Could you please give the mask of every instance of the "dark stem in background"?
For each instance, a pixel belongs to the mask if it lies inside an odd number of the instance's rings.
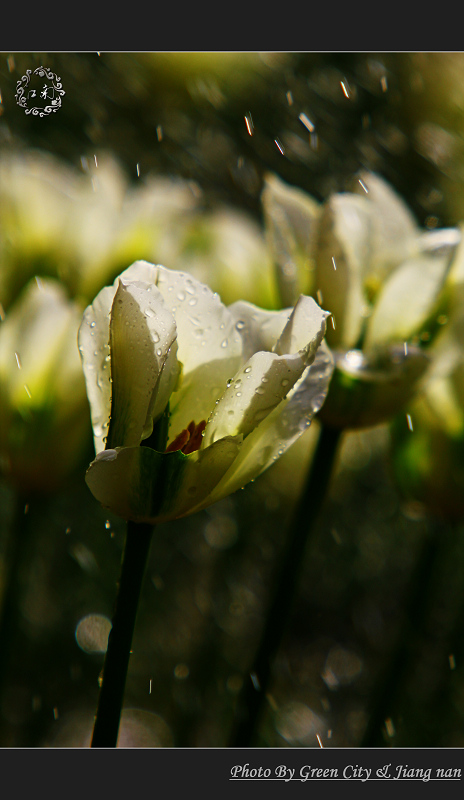
[[[4,691],[18,628],[22,590],[22,568],[29,553],[28,547],[31,531],[28,514],[29,509],[25,499],[21,493],[17,493],[15,498],[12,522],[5,561],[6,567],[3,580],[4,586],[1,599],[0,612],[0,699]]]
[[[91,747],[116,747],[123,699],[132,641],[139,599],[149,551],[153,529],[151,525],[128,521],[127,530],[118,591],[105,660]]]
[[[385,721],[392,717],[401,688],[404,684],[405,678],[412,665],[418,641],[423,632],[434,598],[432,585],[435,572],[437,559],[444,532],[438,522],[432,522],[426,534],[410,584],[407,597],[403,626],[386,669],[381,677],[372,700],[373,710],[359,747],[368,748],[390,746],[385,731]]]
[[[325,497],[333,471],[338,445],[343,431],[323,425],[321,431],[308,476],[292,521],[286,549],[283,555],[277,580],[259,646],[250,671],[246,678],[237,706],[237,725],[231,741],[231,747],[250,747],[256,733],[265,700],[274,658],[279,647],[291,610],[298,586],[298,577],[302,566],[304,552]]]

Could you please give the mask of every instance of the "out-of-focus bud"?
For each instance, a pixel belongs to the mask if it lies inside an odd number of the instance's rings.
[[[167,259],[178,252],[177,243],[192,211],[198,206],[199,192],[191,182],[163,177],[142,177],[133,187],[115,159],[105,153],[81,158],[82,172],[47,154],[37,151],[22,153],[6,151],[0,155],[0,255],[2,262],[0,277],[0,302],[6,311],[28,280],[37,275],[57,278],[65,284],[70,294],[84,305],[128,263],[138,258]]]
[[[216,291],[227,305],[242,298],[267,309],[278,307],[278,295],[272,259],[260,226],[248,214],[225,207],[215,211],[194,214],[177,239],[178,254],[162,252],[163,263],[176,264],[176,268],[190,273]]]
[[[391,426],[393,468],[400,488],[406,496],[422,503],[431,511],[447,518],[462,518],[464,514],[464,306],[460,306],[454,313],[432,349],[433,360],[423,391],[407,409],[409,414],[396,417]]]
[[[30,282],[0,323],[0,473],[23,492],[43,492],[55,489],[82,460],[91,443],[91,433],[85,388],[77,346],[77,333],[81,316],[79,307],[67,299],[63,287],[51,280],[39,279]]]

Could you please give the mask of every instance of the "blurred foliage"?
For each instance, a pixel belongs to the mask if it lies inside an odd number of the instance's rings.
[[[96,154],[109,153],[125,171],[129,189],[142,184],[151,175],[189,181],[202,215],[225,205],[261,224],[261,190],[268,171],[322,201],[332,192],[347,188],[359,168],[376,170],[394,186],[426,228],[457,225],[464,215],[463,53],[242,53],[232,54],[132,53],[5,53],[0,56],[0,144],[3,153],[43,150],[86,177]],[[265,746],[318,746],[359,747],[375,718],[383,729],[381,745],[464,747],[464,661],[462,629],[464,618],[464,546],[462,517],[447,523],[427,510],[427,497],[404,500],[391,471],[389,431],[379,428],[346,435],[331,492],[307,553],[296,606],[274,670],[274,680],[259,743]],[[189,519],[159,526],[154,537],[133,646],[120,742],[129,746],[227,746],[235,702],[264,618],[269,590],[317,431],[315,424],[295,447],[258,480],[218,505]],[[125,526],[99,509],[85,486],[80,465],[51,496],[27,492],[4,479],[0,484],[0,541],[3,625],[0,641],[3,686],[0,701],[0,746],[84,746],[89,741],[103,660],[98,643],[112,612]],[[15,101],[16,84],[26,70],[44,64],[60,76],[66,93],[57,113],[41,119],[26,115]],[[16,296],[32,276],[51,273],[37,261],[22,272],[23,251],[14,268]],[[194,223],[186,239],[201,253],[202,231]],[[110,263],[115,275],[124,264]],[[268,305],[276,302],[268,285]]]

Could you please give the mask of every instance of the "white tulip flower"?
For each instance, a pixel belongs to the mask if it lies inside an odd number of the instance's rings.
[[[112,286],[104,288],[85,312],[78,337],[92,418],[96,455],[86,474],[87,484],[98,501],[127,520],[152,523],[190,515],[242,487],[275,461],[303,433],[325,400],[333,367],[332,357],[323,340],[328,313],[321,309],[312,298],[301,296],[293,309],[266,311],[241,300],[226,308],[212,291],[189,274],[138,261],[121,274]]]

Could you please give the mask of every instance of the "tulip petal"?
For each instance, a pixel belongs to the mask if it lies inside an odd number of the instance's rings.
[[[272,348],[275,352],[263,350],[254,353],[235,375],[218,402],[209,419],[204,434],[202,447],[225,436],[241,434],[246,437],[287,396],[306,368],[313,360],[325,333],[327,312],[320,309],[313,299],[302,296],[292,311],[260,313],[250,305],[237,304],[232,313],[239,313],[243,327],[242,332],[248,349],[251,343]]]
[[[439,250],[438,254],[426,254],[407,261],[394,271],[387,280],[383,287],[368,324],[364,346],[366,350],[389,342],[406,340],[419,331],[434,307],[450,266],[450,255]]]
[[[182,372],[176,391],[172,394],[170,404],[171,416],[169,436],[171,442],[193,419],[197,424],[208,417],[216,399],[221,396],[229,378],[234,375],[242,362],[242,340],[239,332],[235,327],[235,320],[216,294],[188,274],[137,261],[120,276],[122,280],[140,280],[155,283],[164,298],[167,308],[175,318],[178,334],[178,358],[182,365]]]
[[[306,350],[309,344],[315,351],[323,336],[326,328],[325,321],[329,312],[323,311],[311,297],[300,296],[294,309],[286,309],[278,311],[267,311],[245,301],[239,301],[229,306],[229,310],[235,322],[235,327],[240,333],[243,345],[243,360],[249,359],[253,353],[260,351],[276,352],[280,355]]]
[[[318,218],[320,214],[320,205],[302,190],[286,184],[274,175],[268,175],[265,179],[264,189],[261,197],[267,237],[277,268],[277,279],[282,306],[295,303],[301,292],[307,292],[310,282]]]
[[[326,332],[326,320],[330,313],[320,308],[313,298],[305,296],[300,296],[274,349],[280,356],[289,353],[299,352],[304,359],[306,367],[311,364]]]
[[[376,173],[363,171],[359,176],[354,188],[362,197],[367,199],[371,207],[372,213],[372,254],[366,277],[376,276],[379,281],[383,280],[390,270],[412,254],[411,250],[419,232],[416,221],[412,213],[404,201],[388,183]]]
[[[173,342],[175,338],[175,323],[164,305],[162,297],[154,285],[135,284],[131,290],[119,279],[110,287],[104,287],[84,313],[78,336],[79,349],[82,359],[88,397],[90,405],[95,447],[97,453],[104,450],[108,435],[112,398],[115,391],[119,392],[117,403],[123,402],[121,392],[130,393],[130,375],[136,374],[134,386],[144,379],[144,372],[137,376],[137,369],[147,368],[153,384],[153,369],[155,365],[160,375],[163,370],[164,377],[169,379],[159,383],[155,380],[147,407],[131,431],[131,435],[145,438],[150,434],[153,420],[162,413],[176,380],[178,369]],[[116,321],[112,321],[113,333],[118,340],[118,358],[122,360],[119,366],[111,363],[110,336],[110,324],[115,296],[119,290],[123,306],[117,305]],[[123,431],[114,428],[111,433],[111,443],[116,443],[115,437],[123,436]],[[126,329],[124,313],[134,312],[134,319],[127,319],[128,324]],[[129,371],[125,380],[122,371],[127,365]],[[112,385],[113,369],[117,378],[116,385]],[[120,421],[124,428],[129,421]],[[123,330],[118,339],[118,331]]]
[[[272,352],[291,314],[291,308],[278,311],[271,311],[260,308],[246,301],[237,301],[229,306],[228,309],[234,320],[236,329],[240,334],[242,341],[242,354],[243,362],[247,360],[257,351],[265,351]]]
[[[158,417],[164,409],[177,379],[178,367],[175,357],[177,346],[175,321],[167,309],[156,286],[140,282],[126,283],[120,280],[112,305],[110,324],[110,342],[112,386],[111,419],[107,443],[108,448],[136,446],[151,433],[155,408]]]
[[[205,505],[209,505],[208,496],[240,451],[241,441],[239,436],[237,439],[226,439],[215,443],[210,447],[187,456],[179,451],[171,453],[160,453],[148,447],[130,447],[104,451],[90,465],[86,474],[86,482],[95,498],[106,508],[124,518],[139,522],[156,523],[184,516]]]
[[[321,217],[318,244],[316,255],[315,288],[321,292],[323,305],[333,314],[333,326],[327,330],[327,339],[329,345],[351,347],[355,345],[361,333],[365,308],[363,289],[363,277],[370,258],[371,213],[366,199],[348,194],[339,194],[334,196],[326,203]]]
[[[305,369],[305,362],[299,354],[283,356],[267,352],[259,352],[254,354],[236,374],[217,404],[207,424],[204,434],[202,446],[206,447],[213,442],[226,436],[242,435],[247,436],[285,397],[299,379]]]
[[[97,453],[105,449],[105,442],[108,432],[111,403],[111,381],[109,335],[111,306],[114,298],[115,288],[111,286],[102,289],[92,303],[85,310],[78,334],[78,342],[86,384],[86,389],[90,407],[95,449]]]
[[[239,489],[259,475],[284,453],[306,430],[314,416],[318,412],[325,400],[333,370],[333,356],[323,341],[318,350],[314,361],[288,395],[244,440],[240,451],[228,470],[208,498],[208,504],[216,501]]]
[[[38,406],[45,402],[52,383],[55,392],[61,378],[57,365],[61,360],[63,345],[73,340],[68,331],[75,328],[78,317],[78,307],[69,301],[62,286],[55,281],[44,279],[38,283],[34,280],[30,281],[0,324],[0,380],[3,378],[13,403],[21,405],[21,400],[29,402],[25,389],[26,384],[33,398],[33,402]],[[76,349],[69,366],[68,378],[76,373],[74,356],[78,356]],[[79,370],[79,359],[76,364]]]

